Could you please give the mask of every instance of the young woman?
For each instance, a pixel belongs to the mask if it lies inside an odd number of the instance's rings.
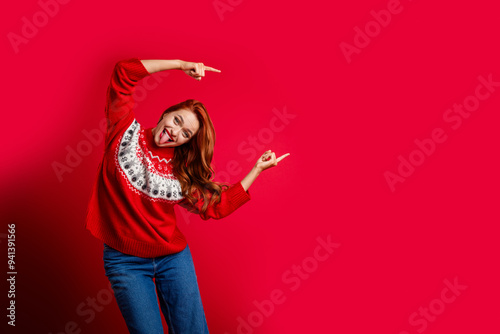
[[[160,309],[168,325],[169,334],[208,333],[208,330],[190,250],[185,237],[177,227],[174,206],[178,205],[197,214],[204,220],[226,217],[251,199],[249,187],[261,172],[277,164],[290,153],[277,157],[270,149],[260,156],[251,170],[242,180],[234,184],[223,184],[212,181],[214,174],[212,163],[215,140],[215,129],[204,105],[196,100],[188,100],[170,107],[164,111],[155,127],[145,128],[135,120],[133,94],[138,81],[150,79],[149,74],[160,71],[178,69],[199,81],[205,76],[205,71],[222,72],[204,64],[177,60],[141,60],[136,57],[116,62],[108,88],[105,111],[106,119],[106,132],[103,158],[99,165],[88,207],[85,227],[94,236],[102,241],[104,246],[103,257],[105,273],[110,282],[116,301],[130,333],[150,334],[163,332]]]

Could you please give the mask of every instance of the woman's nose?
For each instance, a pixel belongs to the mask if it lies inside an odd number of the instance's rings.
[[[176,138],[180,130],[178,127],[174,127],[176,128],[173,128],[171,134],[172,132],[172,137]]]

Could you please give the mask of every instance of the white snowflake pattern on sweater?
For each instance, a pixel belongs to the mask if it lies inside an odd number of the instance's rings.
[[[149,199],[155,201],[177,202],[183,199],[181,186],[179,182],[172,173],[171,159],[161,158],[152,154],[148,149],[145,141],[144,130],[135,119],[118,140],[115,156],[115,162],[121,174],[128,182],[129,188],[140,195],[145,196]]]

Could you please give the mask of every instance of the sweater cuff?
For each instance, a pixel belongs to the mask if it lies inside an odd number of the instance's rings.
[[[249,190],[245,191],[241,183],[241,181],[239,181],[239,182],[232,185],[231,187],[226,190],[227,194],[228,197],[233,205],[237,208],[247,202],[251,199],[251,194],[250,196]]]
[[[135,81],[138,81],[145,77],[152,74],[147,71],[147,70],[141,61],[138,57],[134,57],[129,59],[121,60],[120,62],[125,64],[127,69],[127,72],[130,78]]]

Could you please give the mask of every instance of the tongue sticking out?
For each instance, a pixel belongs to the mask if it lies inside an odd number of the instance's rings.
[[[170,139],[167,133],[166,134],[166,130],[164,130],[160,135],[160,144],[167,143],[165,142],[170,142]]]

